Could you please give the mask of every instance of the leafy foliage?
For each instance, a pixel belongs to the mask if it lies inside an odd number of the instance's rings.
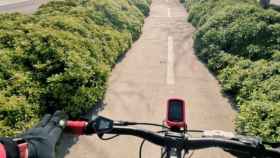
[[[106,89],[106,81],[113,66],[121,55],[129,49],[133,41],[139,37],[144,21],[144,15],[148,15],[150,2],[149,0],[120,0],[116,1],[112,0],[66,0],[62,1],[52,1],[45,5],[41,6],[37,12],[30,16],[18,14],[6,14],[0,15],[1,20],[0,27],[0,118],[0,131],[1,135],[14,135],[32,126],[40,118],[41,114],[59,109],[61,109],[69,113],[71,117],[77,117],[90,109],[102,99]]]
[[[280,41],[280,13],[270,9],[266,10],[262,9],[256,1],[252,0],[239,0],[238,2],[227,0],[187,0],[187,8],[189,11],[189,15],[188,19],[198,30],[195,36],[195,47],[197,54],[202,60],[206,62],[210,70],[214,72],[222,85],[224,92],[233,96],[237,105],[241,109],[236,122],[237,127],[237,131],[243,134],[254,135],[258,135],[262,137],[267,141],[275,142],[280,140],[280,128],[279,113],[280,107],[279,103],[280,97],[280,65],[279,61]]]

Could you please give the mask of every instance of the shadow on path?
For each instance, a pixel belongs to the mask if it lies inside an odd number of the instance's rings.
[[[56,157],[59,158],[63,158],[70,153],[70,148],[74,145],[79,141],[79,136],[73,135],[74,134],[64,133],[62,136],[61,140],[59,142],[57,147],[56,148]],[[81,118],[87,120],[91,120],[89,119],[93,116],[91,115],[96,115],[105,108],[106,104],[105,104],[102,102],[101,102],[95,106],[94,107],[90,112],[82,116]]]

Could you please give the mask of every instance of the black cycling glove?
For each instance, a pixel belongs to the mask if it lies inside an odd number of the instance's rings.
[[[63,112],[57,111],[53,116],[49,115],[50,114],[44,116],[42,120],[36,127],[31,129],[21,136],[28,144],[29,158],[54,158],[55,156],[55,147],[63,131],[64,126],[67,119],[67,117]]]

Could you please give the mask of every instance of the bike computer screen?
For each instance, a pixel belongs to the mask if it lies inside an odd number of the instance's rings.
[[[105,133],[111,131],[113,128],[113,121],[109,119],[99,116],[95,119],[94,130],[95,128],[96,133]]]
[[[184,120],[184,102],[180,100],[169,100],[168,105],[168,120],[174,122],[183,122]]]

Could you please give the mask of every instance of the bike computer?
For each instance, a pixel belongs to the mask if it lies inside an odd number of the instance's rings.
[[[95,120],[95,122],[93,126],[95,126],[92,128],[94,128],[97,134],[102,133],[110,132],[113,128],[113,121],[104,117],[98,116]]]
[[[167,117],[165,121],[168,127],[173,128],[184,128],[186,127],[185,114],[185,104],[184,100],[176,98],[172,98],[167,101]]]

